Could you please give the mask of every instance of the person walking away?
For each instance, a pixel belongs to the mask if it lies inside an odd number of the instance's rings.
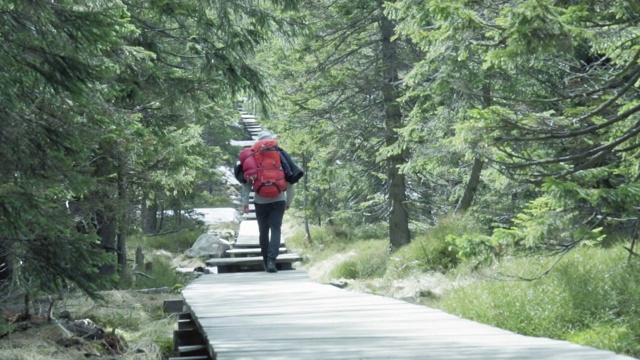
[[[295,183],[301,178],[304,173],[291,159],[285,151],[278,147],[277,141],[272,133],[265,130],[260,133],[256,142],[252,147],[244,150],[240,155],[240,159],[243,175],[246,182],[242,184],[241,196],[244,214],[249,213],[249,198],[251,190],[254,189],[254,202],[256,217],[259,229],[259,242],[265,270],[271,273],[277,272],[276,261],[281,243],[281,228],[285,211],[289,209],[295,196]]]

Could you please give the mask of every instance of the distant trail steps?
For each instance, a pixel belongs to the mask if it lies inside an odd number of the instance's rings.
[[[259,240],[259,233],[253,201],[255,194],[251,191],[250,196],[249,213],[242,215],[242,220],[238,231],[238,235],[230,250],[226,251],[222,258],[214,258],[206,260],[207,267],[216,267],[218,273],[228,273],[246,271],[264,271],[263,260],[260,249]],[[231,145],[237,146],[242,148],[252,146],[257,139],[259,134],[263,129],[256,116],[239,108],[240,122],[245,128],[248,139],[231,141]],[[300,256],[289,252],[285,245],[284,238],[281,242],[280,254],[276,260],[276,265],[279,270],[291,270],[294,263],[302,260]]]

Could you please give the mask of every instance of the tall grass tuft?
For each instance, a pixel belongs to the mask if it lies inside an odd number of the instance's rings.
[[[168,259],[161,257],[153,257],[151,262],[152,266],[150,271],[145,271],[143,276],[142,274],[135,275],[135,280],[130,288],[137,289],[154,288],[183,286],[187,280],[182,273],[175,271]]]
[[[355,250],[356,255],[338,264],[331,273],[331,278],[358,279],[364,279],[384,276],[386,269],[389,256],[389,246],[388,241],[380,240],[374,241],[359,241],[353,244],[351,248]]]
[[[134,242],[148,249],[163,250],[175,253],[181,253],[192,247],[196,240],[203,232],[200,228],[193,230],[184,230],[166,234],[154,236],[146,236],[138,239]]]
[[[387,230],[387,224],[371,224],[354,227],[347,229],[346,225],[340,225],[335,223],[322,227],[314,226],[310,227],[311,239],[310,242],[303,230],[298,230],[291,235],[287,236],[287,247],[301,254],[306,261],[319,261],[327,258],[351,248],[361,242],[385,240],[387,247],[388,243],[386,232]]]

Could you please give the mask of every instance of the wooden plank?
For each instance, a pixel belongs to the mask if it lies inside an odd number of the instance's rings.
[[[242,221],[249,220],[256,220],[256,217],[255,212],[250,212],[246,214],[241,215]]]
[[[209,259],[205,261],[208,266],[215,266],[238,265],[261,265],[263,261],[262,256],[257,256],[253,257],[244,257],[222,258],[217,258]],[[278,255],[276,262],[277,264],[284,263],[291,263],[301,261],[301,257],[294,253],[287,253]]]
[[[233,247],[238,247],[259,246],[259,230],[258,225],[256,220],[245,220],[240,222],[237,239]]]
[[[209,345],[218,359],[432,359],[594,359],[619,360],[631,358],[604,351],[556,340],[528,337],[486,325],[477,323],[434,309],[409,303],[395,299],[343,290],[333,286],[312,282],[305,272],[294,270],[274,274],[259,272],[213,275],[204,275],[196,279],[183,290],[182,294],[191,312],[207,335]]]
[[[199,345],[201,346],[206,343],[202,335],[198,330],[199,329],[182,329],[174,330],[173,334],[174,342],[174,349],[177,350],[181,347],[192,345]]]
[[[230,249],[225,252],[226,254],[233,255],[243,255],[256,254],[260,254],[260,248],[233,248],[235,249]],[[279,253],[282,254],[287,252],[288,251],[286,247],[280,247],[279,249]]]
[[[233,146],[244,147],[252,146],[255,142],[255,140],[231,140],[230,139],[229,144]]]

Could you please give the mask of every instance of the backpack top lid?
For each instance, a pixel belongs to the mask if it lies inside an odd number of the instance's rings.
[[[274,139],[262,139],[264,140],[259,140],[255,142],[253,146],[251,148],[254,153],[254,154],[262,151],[271,150],[280,150],[276,147],[278,147],[278,140]]]
[[[258,140],[275,139],[275,135],[269,131],[268,130],[264,130],[260,132],[258,136]]]

